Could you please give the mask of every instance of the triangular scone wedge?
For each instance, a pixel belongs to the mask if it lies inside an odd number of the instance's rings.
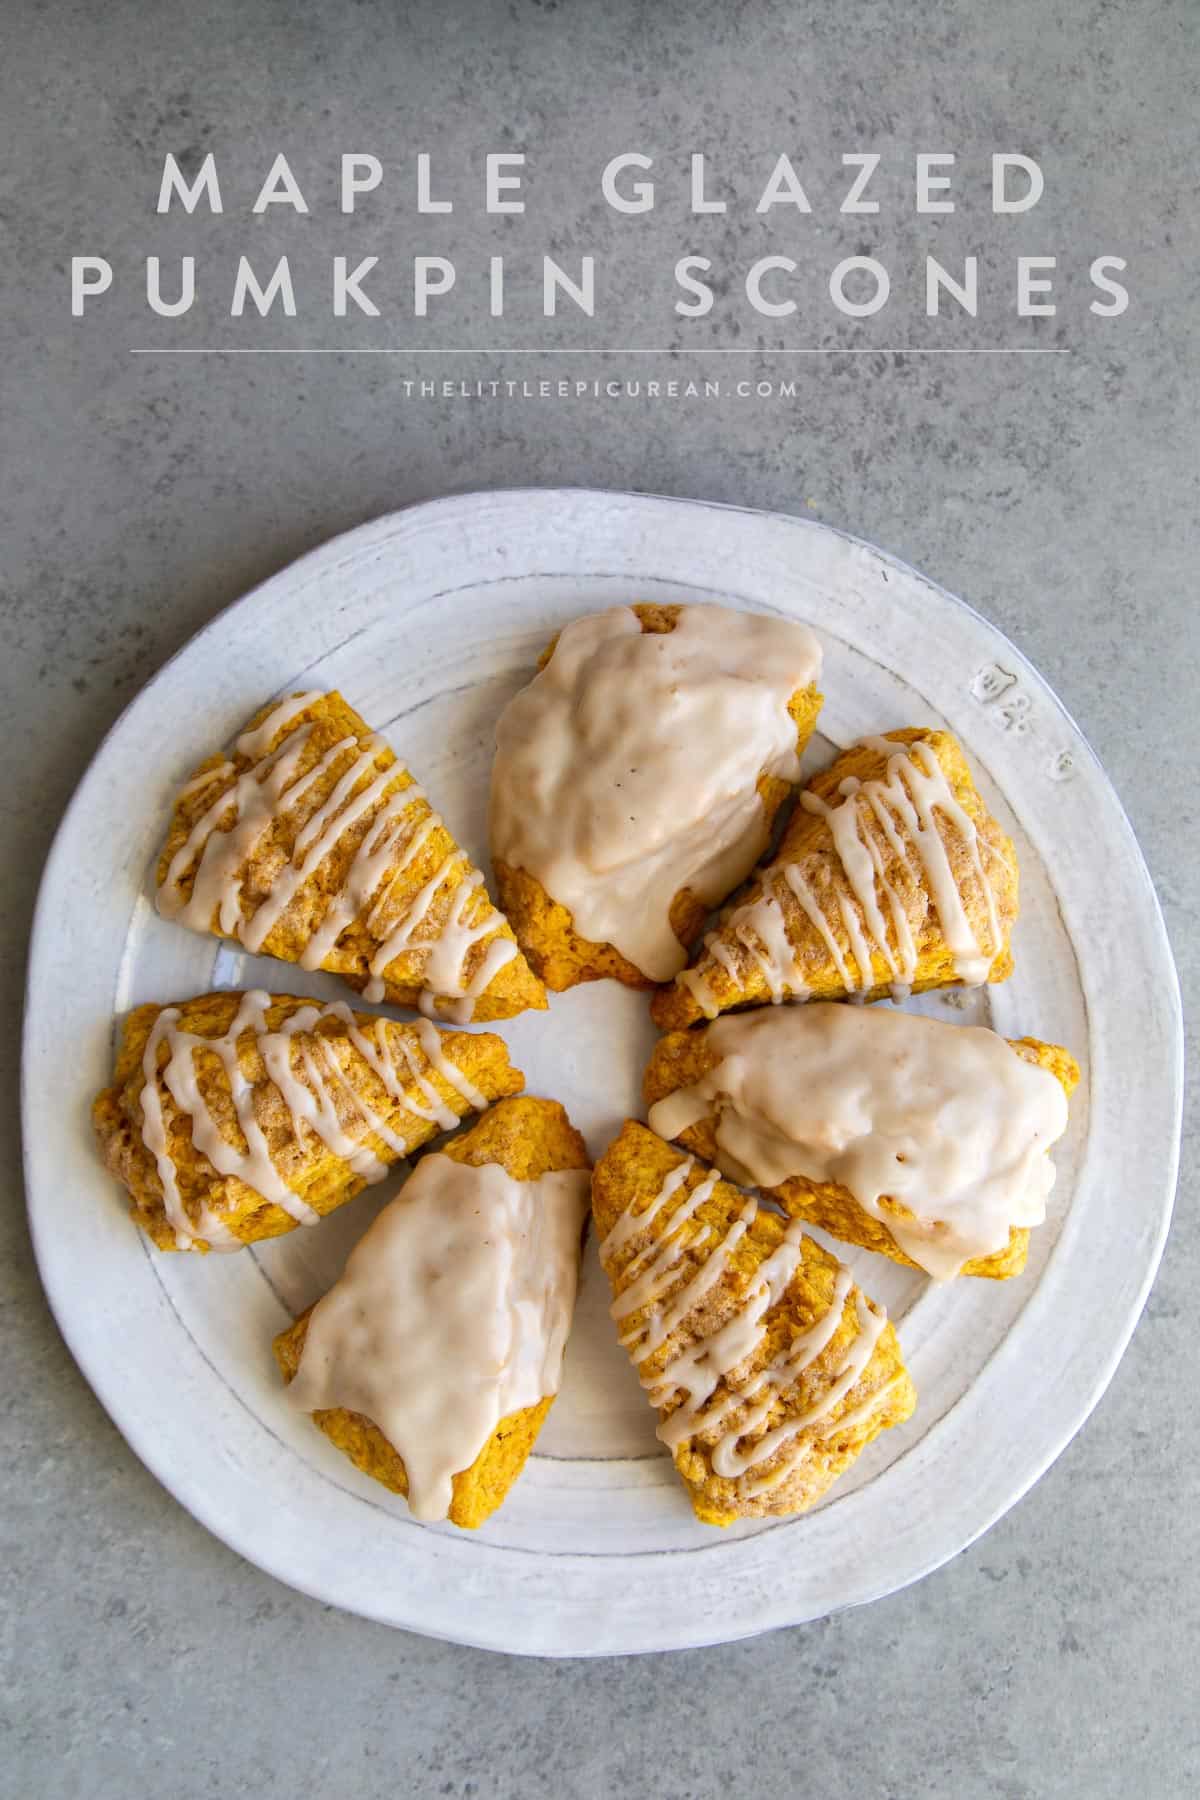
[[[426,1020],[403,1024],[335,1005],[255,991],[205,995],[167,1007],[145,1005],[128,1014],[111,1086],[94,1102],[93,1119],[106,1165],[131,1194],[131,1215],[160,1249],[232,1249],[312,1223],[341,1205],[411,1151],[495,1099],[519,1092],[524,1082],[498,1035],[443,1031]]]
[[[1018,908],[1018,869],[1014,847],[981,800],[957,739],[943,731],[905,728],[853,745],[803,790],[776,854],[728,907],[685,971],[651,1003],[654,1019],[664,1029],[679,1029],[732,1008],[788,999],[876,998],[889,991],[913,992],[954,984],[1004,981],[1012,971],[1008,943]]]
[[[811,1238],[639,1124],[628,1121],[594,1170],[593,1211],[603,1264],[610,1279],[617,1330],[660,1417],[658,1436],[668,1445],[697,1515],[706,1524],[725,1525],[743,1518],[793,1514],[811,1507],[881,1431],[910,1417],[917,1398],[887,1314],[853,1286],[849,1271]]]
[[[544,989],[521,955],[510,927],[489,897],[483,880],[409,771],[338,693],[300,693],[258,712],[237,739],[231,754],[210,757],[179,792],[157,871],[158,911],[197,930],[238,941],[252,951],[336,974],[373,1001],[415,1008],[457,1024],[500,1019],[546,1006]]]
[[[613,979],[633,988],[650,989],[659,985],[609,942],[593,942],[579,933],[569,908],[551,896],[537,877],[524,868],[510,865],[499,850],[493,833],[492,859],[498,896],[528,960],[549,989],[558,992],[592,980]],[[685,885],[676,892],[667,913],[671,930],[685,951],[695,943],[714,905]],[[791,694],[787,709],[796,727],[795,754],[801,758],[816,724],[824,698],[813,681]],[[773,774],[761,773],[756,785],[762,808],[762,843],[768,842],[779,810],[793,791],[792,783]],[[637,603],[629,609],[638,618],[643,635],[672,633],[684,609],[680,606]],[[539,672],[545,668],[560,640],[554,638],[539,659]],[[705,756],[703,743],[693,746],[698,762]]]
[[[517,1182],[532,1183],[547,1175],[582,1172],[575,1191],[550,1196],[550,1203],[567,1209],[557,1220],[533,1220],[539,1278],[544,1286],[553,1280],[555,1254],[570,1294],[558,1296],[558,1361],[569,1324],[582,1225],[586,1215],[588,1157],[584,1143],[557,1102],[531,1097],[503,1100],[483,1115],[471,1129],[443,1146],[442,1157],[475,1168],[497,1165]],[[555,1398],[556,1370],[552,1390],[498,1420],[469,1464],[450,1473],[449,1506],[439,1515],[468,1530],[479,1526],[499,1507],[520,1474]],[[316,1425],[363,1472],[396,1493],[409,1496],[411,1480],[402,1453],[370,1416],[341,1404],[312,1410]],[[274,1339],[274,1352],[285,1379],[291,1385],[300,1369],[315,1308],[310,1308]],[[460,1342],[444,1358],[445,1412],[453,1413],[456,1381],[469,1389],[481,1379],[478,1371],[462,1364],[467,1347]],[[359,1247],[370,1255],[378,1239],[380,1223],[406,1205],[407,1186],[385,1210]],[[439,1292],[430,1289],[427,1302],[443,1316],[432,1328],[453,1335],[455,1322]],[[316,1381],[333,1389],[344,1375],[324,1370]],[[407,1315],[402,1330],[420,1336],[422,1322]],[[372,1295],[387,1308],[386,1277]],[[420,1165],[423,1177],[435,1173],[436,1155]],[[455,1272],[452,1261],[438,1276],[452,1283]],[[364,1393],[380,1372],[367,1369]],[[356,1385],[364,1380],[362,1371],[350,1369]],[[478,1282],[473,1287],[474,1304],[484,1289]],[[349,1352],[361,1356],[364,1352],[351,1342]],[[426,1396],[426,1403],[436,1409],[436,1396]],[[526,1301],[525,1332],[531,1314]],[[353,1273],[353,1256],[346,1275]]]
[[[886,1224],[864,1209],[845,1186],[796,1175],[760,1189],[793,1217],[822,1228],[840,1240],[871,1250],[914,1269],[922,1266],[901,1249]],[[713,1047],[709,1028],[669,1033],[657,1043],[644,1077],[644,1099],[657,1125],[666,1115],[660,1103],[693,1088],[720,1066],[721,1052]],[[1012,1226],[1004,1249],[964,1261],[958,1274],[1003,1280],[1020,1274],[1025,1266],[1031,1232],[1028,1227]],[[1081,1078],[1078,1065],[1067,1049],[1031,1038],[1006,1041],[1019,1058],[1052,1074],[1069,1097]],[[711,1098],[700,1108],[686,1106],[694,1121],[674,1134],[674,1140],[686,1151],[710,1161],[721,1161],[716,1104]],[[914,1217],[910,1209],[885,1195],[880,1207],[898,1220]],[[786,1022],[790,1008],[758,1015],[765,1021]],[[938,1031],[955,1032],[962,1027],[935,1025]]]

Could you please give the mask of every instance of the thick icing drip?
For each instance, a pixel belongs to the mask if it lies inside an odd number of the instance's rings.
[[[703,1030],[707,1045],[718,1061],[699,1081],[662,1099],[649,1111],[651,1129],[670,1139],[706,1116],[714,1122],[718,1165],[734,1179],[773,1189],[792,1177],[841,1184],[870,1216],[884,1224],[903,1252],[937,1279],[953,1278],[964,1263],[1005,1249],[1012,1229],[1040,1224],[1055,1174],[1048,1152],[1067,1126],[1067,1098],[1054,1074],[1022,1059],[1002,1037],[982,1028],[954,1026],[884,1008],[856,1009],[820,1002],[803,1007],[726,1016]],[[908,1210],[899,1217],[885,1198]]]
[[[556,1392],[575,1299],[581,1231],[591,1185],[587,1170],[570,1170],[520,1182],[493,1163],[477,1167],[435,1153],[424,1158],[398,1198],[383,1210],[348,1259],[344,1275],[312,1311],[297,1375],[288,1389],[291,1402],[307,1413],[341,1407],[361,1414],[377,1426],[405,1463],[410,1511],[424,1521],[446,1518],[452,1499],[452,1476],[470,1467],[502,1419]]]
[[[169,1143],[158,1080],[157,1054],[160,1045],[174,1029],[180,1015],[176,1009],[166,1007],[158,1016],[146,1044],[142,1061],[144,1084],[140,1097],[143,1143],[154,1157],[162,1190],[165,1216],[175,1232],[177,1247],[190,1250],[193,1239],[203,1238],[214,1250],[240,1249],[240,1243],[211,1209],[202,1206],[199,1218],[194,1224],[186,1212],[179,1188],[176,1168],[169,1151]]]
[[[258,954],[297,897],[354,829],[367,821],[341,883],[301,949],[298,961],[308,971],[323,967],[346,929],[365,915],[366,929],[383,940],[370,959],[366,997],[374,1001],[385,999],[387,967],[403,952],[421,952],[421,1010],[468,1023],[477,997],[518,950],[511,938],[494,936],[499,920],[484,900],[482,875],[471,868],[463,851],[452,852],[416,894],[397,900],[396,884],[443,822],[415,781],[389,793],[406,771],[399,763],[377,766],[385,745],[376,735],[344,737],[301,773],[313,727],[296,723],[321,694],[307,693],[282,702],[256,727],[237,738],[236,751],[250,762],[240,773],[229,761],[184,785],[180,798],[220,781],[222,788],[172,858],[156,900],[161,913],[200,931],[209,931],[215,916],[220,930]],[[250,861],[279,818],[296,813],[311,793],[331,778],[330,790],[295,832],[291,856],[275,871],[267,892],[250,900],[246,885]],[[432,935],[430,914],[448,878],[461,869],[465,877],[450,896],[448,919]],[[468,951],[488,935],[493,936],[470,979],[463,974]],[[467,925],[466,914],[482,911],[480,923]]]
[[[660,1368],[640,1376],[654,1406],[666,1411],[656,1434],[673,1452],[690,1439],[703,1435],[715,1475],[737,1481],[743,1497],[754,1497],[784,1482],[826,1434],[818,1431],[864,1374],[886,1323],[886,1313],[854,1293],[855,1334],[819,1396],[766,1430],[770,1416],[826,1351],[842,1323],[853,1280],[849,1270],[839,1263],[829,1306],[808,1329],[794,1336],[773,1358],[757,1367],[770,1311],[779,1304],[803,1259],[802,1225],[793,1220],[774,1251],[758,1266],[736,1312],[708,1334],[692,1337]],[[643,1311],[644,1319],[620,1338],[636,1362],[645,1362],[681,1327],[729,1267],[731,1253],[755,1219],[756,1203],[749,1199],[723,1238],[681,1287],[676,1287],[684,1253],[707,1247],[712,1234],[706,1226],[685,1241],[684,1225],[715,1184],[715,1173],[697,1186],[666,1220],[666,1236],[652,1241],[623,1271],[626,1282],[610,1309],[618,1321]],[[672,1169],[647,1209],[621,1213],[600,1249],[609,1261],[654,1222],[694,1167],[691,1158]],[[885,1389],[830,1425],[839,1432],[857,1427],[877,1409]],[[754,1473],[790,1445],[789,1453],[765,1475]]]
[[[178,790],[177,799],[184,799],[202,790],[215,781],[228,781],[235,773],[234,765],[225,759],[206,770],[199,773],[188,781]]]
[[[309,690],[289,697],[272,709],[256,727],[243,731],[235,741],[235,748],[238,754],[255,762],[260,761],[269,749],[277,733],[283,731],[310,706],[323,697],[319,690]]]
[[[441,1047],[441,1036],[436,1026],[423,1018],[414,1022],[413,1027],[427,1060],[436,1073],[475,1110],[482,1111],[488,1104],[486,1096],[471,1082],[464,1072],[445,1055]]]
[[[955,796],[930,746],[920,740],[907,748],[887,738],[868,738],[865,745],[889,757],[885,776],[862,782],[849,776],[839,785],[840,802],[834,806],[809,791],[799,796],[802,807],[825,818],[845,881],[825,906],[796,862],[776,862],[761,873],[759,897],[732,914],[728,925],[765,979],[772,1002],[806,998],[810,992],[786,929],[783,901],[790,894],[817,933],[846,990],[863,994],[880,983],[873,963],[881,961],[893,988],[909,992],[917,974],[918,949],[905,899],[887,876],[887,864],[874,831],[865,828],[868,818],[898,860],[924,885],[953,958],[956,977],[968,986],[984,983],[1003,941],[996,896],[983,859],[988,846]],[[982,946],[970,921],[934,809],[967,847],[971,873],[982,895],[988,920],[987,942]],[[720,1006],[700,971],[687,971],[681,976],[708,1018],[715,1018]],[[736,963],[715,933],[706,940],[705,950],[741,985]]]
[[[720,1005],[700,970],[692,967],[678,973],[676,980],[692,993],[704,1016],[709,1019],[717,1017],[720,1011]],[[704,950],[725,966],[728,954],[716,938],[711,935],[704,940]],[[733,981],[739,979],[730,957],[728,963]]]
[[[365,1140],[373,1134],[397,1157],[407,1154],[408,1143],[355,1089],[341,1068],[329,1041],[315,1030],[322,1018],[336,1018],[392,1098],[416,1116],[449,1129],[459,1120],[415,1067],[407,1044],[400,1042],[409,1072],[408,1084],[396,1072],[385,1021],[379,1020],[369,1038],[343,1003],[299,1008],[274,1032],[266,1024],[271,997],[262,990],[246,991],[226,1032],[215,1037],[180,1030],[178,1008],[165,1008],[156,1019],[143,1055],[142,1137],[157,1165],[166,1217],[182,1250],[201,1240],[216,1249],[241,1247],[221,1216],[205,1205],[194,1221],[185,1208],[169,1146],[161,1090],[164,1086],[189,1122],[192,1144],[223,1177],[235,1178],[283,1209],[297,1224],[314,1225],[320,1217],[288,1183],[274,1159],[255,1111],[255,1088],[242,1071],[238,1045],[251,1032],[268,1074],[287,1108],[297,1148],[312,1134],[368,1184],[384,1177],[387,1166]],[[197,1053],[216,1055],[224,1070],[243,1146],[229,1141],[200,1084]],[[415,1027],[389,1027],[392,1032],[416,1031],[428,1063],[475,1109],[482,1110],[487,1101],[443,1053],[436,1028],[422,1020]],[[336,1097],[355,1123],[343,1125]],[[166,1044],[167,1062],[159,1068],[159,1050]]]
[[[794,959],[788,938],[783,913],[776,899],[769,898],[757,911],[750,927],[744,922],[734,923],[735,934],[763,974],[773,1003],[777,1004],[784,998],[786,985],[783,971],[791,969],[794,975]]]
[[[641,1212],[636,1213],[628,1209],[620,1215],[599,1247],[602,1259],[614,1258],[631,1239],[652,1224],[666,1203],[684,1182],[694,1165],[690,1157],[672,1169],[649,1206]]]
[[[493,856],[515,868],[523,868],[571,913],[575,929],[590,941],[610,943],[650,979],[669,980],[687,959],[669,921],[672,902],[686,888],[712,907],[744,878],[766,846],[767,830],[757,782],[764,773],[797,780],[796,731],[787,703],[820,673],[820,648],[807,628],[787,621],[713,606],[684,607],[672,632],[643,634],[637,615],[626,606],[574,621],[563,630],[547,666],[512,701],[499,721],[490,818]]]

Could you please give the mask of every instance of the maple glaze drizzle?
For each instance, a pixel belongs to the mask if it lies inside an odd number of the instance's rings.
[[[659,1369],[638,1374],[653,1404],[664,1413],[656,1435],[672,1450],[702,1435],[715,1475],[737,1482],[741,1498],[754,1498],[783,1483],[828,1435],[860,1426],[876,1409],[893,1382],[835,1421],[831,1416],[865,1372],[888,1318],[885,1312],[854,1291],[855,1332],[819,1397],[764,1430],[779,1404],[795,1405],[797,1386],[829,1346],[843,1321],[853,1282],[849,1269],[838,1263],[829,1305],[810,1327],[794,1336],[772,1359],[755,1368],[767,1330],[767,1314],[779,1304],[804,1257],[801,1222],[791,1221],[776,1248],[756,1268],[735,1312],[713,1331],[688,1338],[688,1320],[730,1268],[732,1256],[757,1217],[757,1201],[749,1198],[709,1253],[680,1281],[684,1256],[708,1248],[715,1233],[707,1223],[689,1234],[685,1227],[714,1190],[718,1172],[707,1174],[665,1218],[658,1234],[651,1229],[696,1166],[690,1158],[671,1169],[647,1208],[636,1212],[631,1204],[618,1217],[600,1248],[607,1264],[646,1230],[653,1232],[646,1245],[622,1271],[623,1282],[609,1309],[619,1326],[641,1313],[641,1321],[626,1324],[620,1339],[637,1365],[646,1362],[680,1329],[686,1341]]]
[[[958,980],[967,986],[984,984],[1003,942],[996,892],[986,867],[984,851],[994,854],[957,798],[931,747],[922,740],[906,746],[886,737],[870,737],[862,744],[887,758],[885,774],[863,781],[851,776],[840,782],[836,806],[807,790],[800,795],[799,805],[827,821],[843,884],[833,886],[832,897],[823,900],[795,861],[778,860],[761,872],[759,896],[730,915],[727,927],[765,981],[771,1002],[806,999],[811,992],[788,932],[784,902],[792,899],[817,934],[846,991],[862,996],[883,981],[898,995],[911,991],[919,963],[914,924],[903,895],[890,879],[876,832],[934,907]],[[983,943],[969,916],[934,809],[966,849],[968,874],[981,896],[988,922]],[[691,968],[678,975],[709,1019],[721,1009],[701,970]],[[717,933],[710,933],[703,948],[740,988],[737,961]]]
[[[496,934],[499,921],[486,899],[482,876],[457,849],[443,859],[434,875],[411,895],[398,890],[399,881],[443,822],[415,780],[391,792],[407,770],[395,760],[378,767],[387,746],[376,734],[346,736],[326,750],[310,768],[302,767],[315,727],[296,722],[324,695],[312,692],[291,696],[236,740],[235,750],[247,767],[225,762],[185,784],[180,799],[220,781],[222,789],[197,819],[169,862],[156,899],[159,913],[205,933],[215,927],[257,954],[300,895],[351,831],[368,820],[341,882],[300,951],[299,965],[309,971],[323,967],[346,929],[365,915],[366,929],[380,940],[369,961],[366,998],[377,1002],[387,995],[387,970],[399,955],[422,952],[419,1004],[423,1012],[469,1023],[477,997],[518,950],[512,938]],[[329,792],[295,832],[291,855],[274,870],[265,893],[249,890],[254,856],[279,820],[298,811],[312,790],[333,777]],[[431,913],[448,880],[461,876],[450,897],[447,915],[432,937],[427,931]],[[473,945],[492,936],[471,978],[465,976],[465,962]]]
[[[156,1162],[164,1209],[180,1250],[202,1241],[214,1249],[234,1250],[242,1244],[217,1211],[203,1203],[195,1220],[185,1207],[171,1150],[163,1100],[163,1089],[188,1121],[192,1144],[221,1176],[239,1180],[282,1209],[299,1225],[314,1225],[320,1216],[281,1173],[260,1125],[255,1103],[256,1087],[242,1071],[239,1049],[246,1034],[252,1034],[268,1075],[288,1110],[294,1144],[302,1149],[309,1133],[369,1184],[382,1179],[388,1167],[365,1140],[373,1135],[397,1158],[405,1155],[410,1143],[379,1115],[347,1078],[328,1039],[315,1030],[321,1019],[336,1018],[392,1098],[417,1118],[448,1129],[460,1120],[416,1066],[404,1036],[414,1031],[429,1064],[472,1109],[483,1110],[487,1100],[444,1053],[436,1027],[423,1019],[408,1027],[381,1020],[361,1029],[345,1004],[301,1006],[272,1031],[266,1020],[272,997],[260,989],[242,995],[227,1031],[215,1037],[182,1030],[179,1008],[165,1007],[157,1016],[143,1051],[141,1102],[142,1140]],[[197,1054],[213,1054],[222,1065],[244,1149],[223,1133],[221,1116],[201,1089]],[[396,1070],[391,1037],[398,1039],[408,1079]],[[338,1108],[338,1096],[354,1125],[344,1126]],[[160,1067],[160,1050],[165,1044],[168,1055]]]

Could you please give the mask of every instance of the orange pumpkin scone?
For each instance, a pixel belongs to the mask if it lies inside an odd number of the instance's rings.
[[[894,731],[853,744],[803,790],[776,854],[732,903],[672,987],[654,998],[652,1013],[662,1029],[675,1030],[733,1008],[770,1001],[867,997],[1002,981],[1012,972],[1009,939],[1018,911],[1018,867],[1013,845],[983,804],[958,742],[947,732],[921,728]]]
[[[793,1514],[811,1507],[881,1431],[910,1417],[916,1394],[885,1312],[854,1286],[849,1270],[802,1232],[636,1122],[628,1122],[595,1168],[592,1201],[602,1260],[612,1286],[615,1325],[660,1420],[657,1434],[670,1450],[697,1515],[705,1524],[726,1525],[739,1519]]]
[[[503,1019],[546,1004],[544,988],[522,957],[508,923],[489,898],[483,879],[409,770],[338,693],[306,692],[259,711],[237,739],[231,752],[210,757],[179,792],[157,872],[159,912],[199,931],[236,940],[249,950],[339,975],[369,1000],[413,1008],[456,1024]]]
[[[1005,1279],[1023,1271],[1031,1229],[1042,1221],[1055,1174],[1048,1152],[1067,1127],[1068,1097],[1079,1080],[1079,1068],[1067,1050],[1029,1038],[1011,1042],[986,1029],[954,1025],[890,1009],[817,1003],[733,1014],[698,1030],[669,1034],[655,1046],[643,1088],[653,1129],[771,1196],[789,1213],[849,1241],[945,1280],[959,1274]]]
[[[587,1149],[560,1104],[543,1098],[502,1100],[466,1132],[422,1160],[399,1194],[376,1218],[330,1292],[275,1339],[273,1348],[294,1405],[313,1414],[314,1422],[360,1470],[407,1499],[414,1517],[476,1528],[501,1504],[523,1467],[556,1395],[574,1303],[589,1184]]]
[[[553,991],[606,976],[643,989],[670,980],[683,965],[707,915],[744,879],[769,842],[773,821],[799,775],[799,760],[820,711],[820,647],[808,628],[791,620],[709,605],[621,606],[570,622],[548,648],[536,676],[511,702],[498,722],[489,832],[498,893],[529,962]]]
[[[443,1031],[425,1019],[404,1023],[253,989],[245,993],[213,993],[168,1006],[139,1006],[126,1019],[112,1084],[96,1100],[92,1115],[106,1165],[131,1194],[131,1215],[161,1250],[229,1250],[317,1222],[422,1144],[502,1096],[519,1092],[524,1078],[509,1062],[506,1046],[496,1034]]]

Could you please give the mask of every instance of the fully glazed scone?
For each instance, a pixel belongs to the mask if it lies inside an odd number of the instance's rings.
[[[1013,968],[1008,943],[1018,908],[1018,869],[1014,847],[982,802],[958,742],[947,732],[920,728],[895,731],[854,744],[804,789],[775,856],[734,901],[671,988],[656,997],[651,1008],[659,1027],[672,1031],[737,1007],[787,999],[827,999],[913,992],[954,984],[974,985],[1005,980]]]
[[[264,708],[248,723],[229,754],[210,757],[179,792],[157,872],[159,912],[196,930],[236,940],[247,949],[339,975],[369,1000],[413,1008],[456,1024],[500,1019],[546,1005],[544,989],[521,955],[512,931],[489,897],[482,878],[405,766],[338,693],[307,692]]]
[[[642,989],[667,981],[682,967],[707,915],[744,879],[769,842],[773,821],[799,775],[799,760],[820,712],[820,648],[809,629],[792,621],[720,607],[635,605],[573,620],[547,648],[534,680],[514,698],[498,723],[489,833],[498,893],[529,961],[551,990],[560,991],[585,981],[609,977]]]
[[[819,1003],[730,1015],[698,1030],[670,1034],[659,1041],[646,1072],[644,1090],[653,1129],[769,1195],[789,1213],[846,1240],[946,1280],[958,1274],[1006,1279],[1023,1271],[1032,1227],[1042,1222],[1055,1171],[1047,1152],[1067,1127],[1067,1099],[1079,1080],[1079,1068],[1067,1050],[1029,1038],[1011,1042],[983,1028],[954,1025],[882,1008]]]
[[[669,1448],[699,1519],[723,1526],[742,1518],[789,1515],[810,1508],[881,1431],[910,1417],[916,1394],[885,1312],[853,1286],[849,1270],[791,1223],[778,1217],[640,1124],[629,1121],[594,1170],[593,1207],[602,1260],[614,1291],[612,1310],[620,1337],[660,1418],[658,1436]]]
[[[160,1249],[231,1250],[317,1221],[385,1174],[390,1165],[494,1099],[519,1092],[524,1083],[499,1036],[443,1031],[424,1018],[409,1025],[355,1012],[343,1003],[328,1005],[254,991],[210,994],[169,1006],[142,1005],[127,1016],[112,1085],[95,1100],[93,1119],[107,1168],[131,1193],[131,1215]]]
[[[413,1516],[475,1529],[501,1504],[523,1467],[557,1393],[565,1341],[570,1327],[589,1188],[587,1149],[561,1106],[549,1100],[527,1097],[501,1101],[465,1133],[426,1157],[352,1253],[339,1283],[273,1341],[290,1398],[360,1470],[408,1499]]]

